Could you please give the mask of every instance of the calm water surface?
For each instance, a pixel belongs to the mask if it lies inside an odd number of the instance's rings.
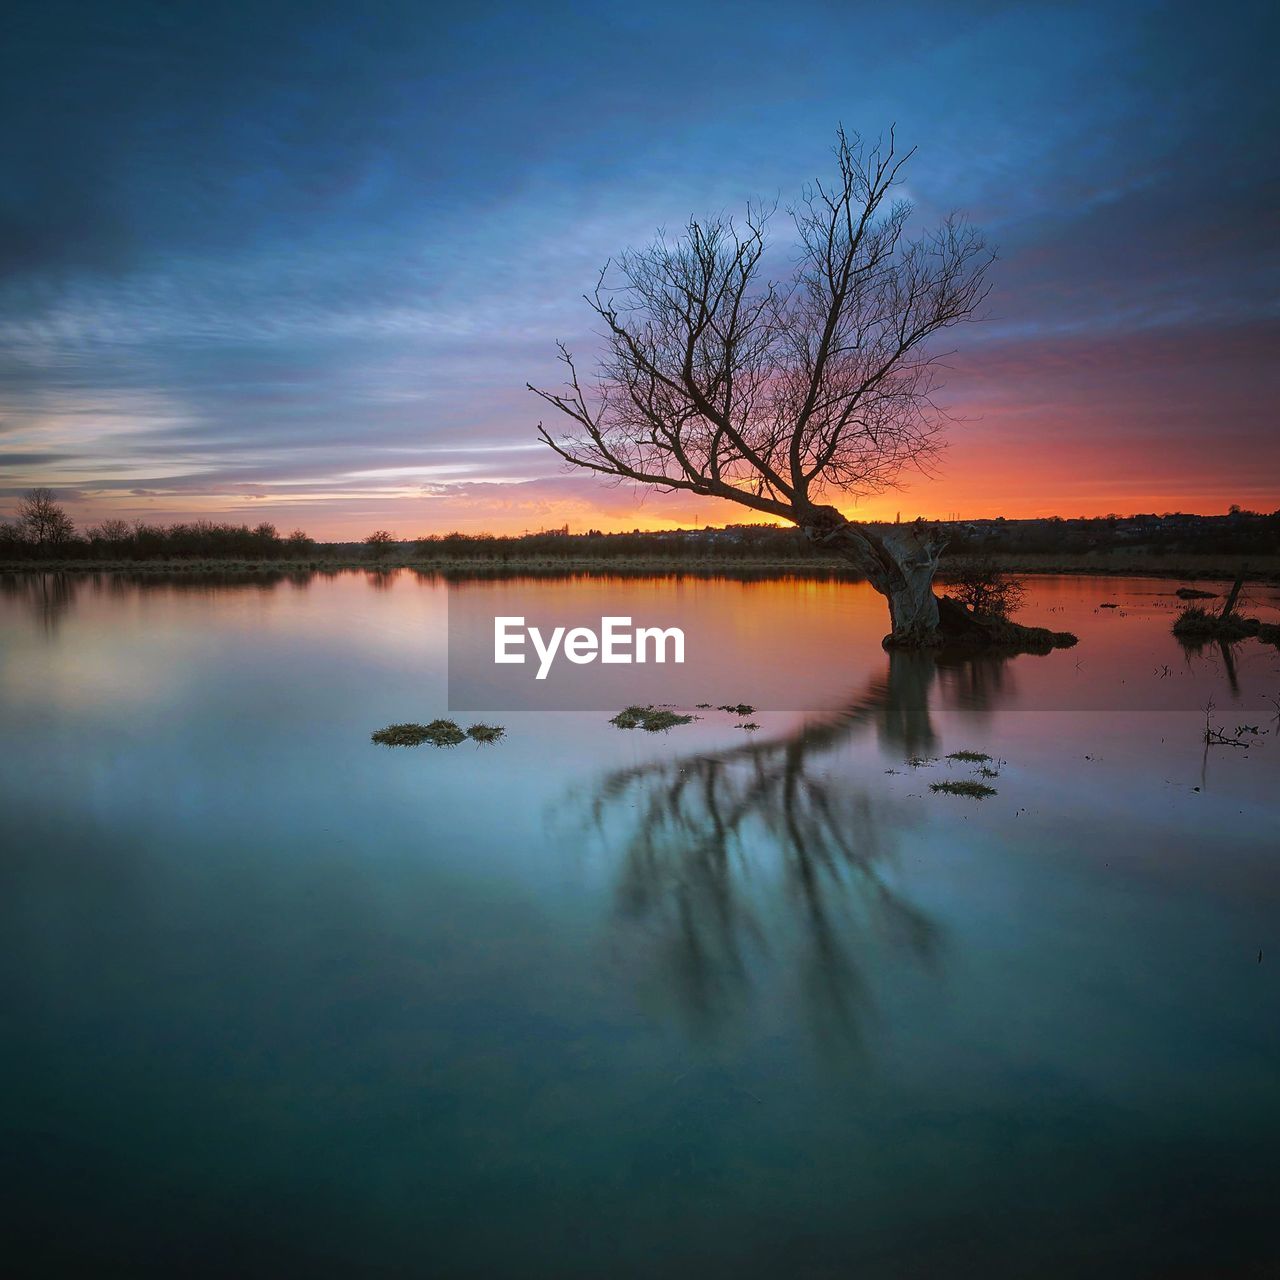
[[[674,598],[717,637],[723,682],[707,698],[807,709],[759,713],[754,734],[719,712],[664,736],[614,730],[603,713],[510,714],[498,746],[390,751],[369,744],[372,728],[446,713],[444,585],[405,573],[232,582],[33,577],[0,579],[0,834],[3,838],[4,1116],[10,1252],[29,1274],[845,1277],[1277,1274],[1276,1192],[1280,1171],[1280,656],[1257,642],[1187,653],[1169,635],[1176,582],[1079,578],[1036,581],[1025,619],[1080,634],[1077,649],[965,664],[883,654],[884,606],[860,584],[670,580],[577,584],[633,609]],[[995,795],[981,802],[931,792],[930,782],[974,777],[957,749],[993,756]],[[1208,701],[1212,721],[1254,745],[1204,748]],[[1253,611],[1276,618],[1277,592],[1255,587]],[[524,593],[562,592],[565,583],[523,583]]]

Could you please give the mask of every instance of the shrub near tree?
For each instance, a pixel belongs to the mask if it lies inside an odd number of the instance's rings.
[[[1025,590],[1021,580],[1003,573],[990,558],[977,558],[962,562],[949,574],[950,582],[949,595],[963,604],[975,615],[1004,619],[1021,607],[1025,598]]]

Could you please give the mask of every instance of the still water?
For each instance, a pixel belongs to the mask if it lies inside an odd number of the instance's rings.
[[[883,604],[857,583],[650,579],[576,584],[638,615],[663,600],[716,631],[720,698],[805,709],[757,712],[755,732],[720,711],[659,736],[610,727],[607,712],[510,713],[500,744],[387,751],[368,739],[383,724],[446,714],[446,585],[409,572],[270,579],[0,578],[0,951],[5,967],[3,1099],[10,1254],[27,1274],[842,1277],[1276,1274],[1280,1122],[1280,655],[1256,641],[1188,653],[1170,636],[1176,581],[1038,579],[1022,619],[1078,633],[1080,646],[1048,655],[950,663],[882,652]],[[997,793],[981,801],[931,791],[931,782],[980,778]],[[1204,746],[1208,702],[1212,723],[1250,746]],[[1254,587],[1251,611],[1274,620],[1280,594]],[[994,778],[946,754],[985,752]],[[523,581],[529,600],[567,584]]]

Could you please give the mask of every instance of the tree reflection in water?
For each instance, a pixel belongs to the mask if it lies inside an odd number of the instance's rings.
[[[781,977],[795,988],[816,1040],[826,1048],[859,1047],[873,1006],[867,967],[901,955],[928,969],[940,959],[941,939],[937,925],[894,886],[893,871],[902,835],[914,824],[911,802],[892,798],[879,755],[861,761],[841,749],[869,731],[904,758],[928,753],[938,745],[929,708],[931,689],[940,682],[950,702],[980,711],[1007,685],[1004,659],[989,657],[948,662],[931,653],[890,654],[885,672],[847,705],[784,736],[749,740],[728,749],[654,760],[603,777],[589,800],[590,819],[613,857],[618,857],[616,942],[624,957],[696,1033],[714,1033],[747,1009],[758,965],[774,963],[794,967]]]
[[[164,591],[187,596],[254,591],[267,594],[285,584],[295,588],[306,588],[316,577],[333,578],[341,571],[257,566],[238,568],[103,570],[58,570],[0,573],[0,596],[22,604],[45,633],[53,636],[62,622],[72,614],[83,599],[95,595],[122,598],[141,593]],[[374,586],[386,587],[384,580]]]
[[[40,628],[46,635],[53,635],[76,601],[77,581],[68,574],[57,572],[35,573],[0,573],[0,594],[25,605]]]

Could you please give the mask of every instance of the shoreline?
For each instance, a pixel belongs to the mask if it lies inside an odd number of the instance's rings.
[[[0,562],[0,575],[125,573],[199,576],[212,573],[293,575],[314,573],[411,571],[476,577],[543,575],[736,577],[742,575],[859,581],[862,576],[838,559],[732,558],[672,559],[654,557],[570,558],[529,557],[481,558],[430,558],[392,555],[376,560],[349,557],[266,560],[207,559],[175,560],[42,560]],[[1240,573],[1246,581],[1280,583],[1280,556],[1155,555],[1138,553],[1099,555],[1041,554],[992,556],[997,568],[1006,573],[1034,576],[1089,576],[1231,581]],[[939,581],[946,582],[950,566],[944,557],[938,572]]]

